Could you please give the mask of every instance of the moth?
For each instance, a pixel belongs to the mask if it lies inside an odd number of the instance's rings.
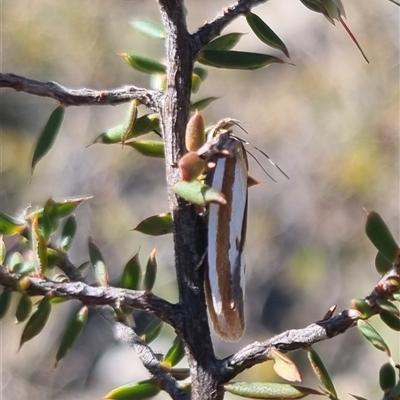
[[[207,214],[208,238],[207,263],[205,285],[207,302],[210,316],[215,332],[225,341],[237,341],[242,337],[245,329],[244,308],[245,274],[244,247],[246,235],[248,193],[248,163],[246,151],[242,142],[228,132],[220,134],[210,142],[206,144],[208,151],[207,160],[214,166],[209,171],[206,177],[206,183],[222,193],[226,199],[226,204],[209,203]]]
[[[204,183],[200,188],[195,186],[201,195],[211,188],[220,195],[208,202],[204,215],[207,223],[208,233],[205,285],[206,298],[210,317],[214,327],[214,331],[225,341],[237,341],[243,336],[245,328],[244,310],[245,270],[244,249],[246,234],[248,199],[248,187],[252,180],[248,175],[248,163],[247,154],[253,157],[267,175],[273,179],[252,154],[246,151],[244,145],[248,143],[233,135],[229,128],[235,125],[239,126],[240,121],[226,118],[218,122],[209,133],[207,141],[199,146],[198,136],[204,137],[204,126],[200,116],[197,112],[189,122],[186,134],[186,145],[189,152],[180,159],[179,166],[182,180],[188,182],[194,182],[206,172]],[[252,146],[261,153],[287,177],[285,173],[261,150]]]

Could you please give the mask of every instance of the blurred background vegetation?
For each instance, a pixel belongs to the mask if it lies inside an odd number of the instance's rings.
[[[349,307],[351,298],[366,296],[379,278],[374,268],[375,250],[364,234],[364,207],[380,212],[399,239],[399,9],[385,0],[344,2],[349,24],[371,61],[368,66],[341,26],[333,26],[295,0],[268,3],[253,10],[268,23],[288,46],[294,65],[277,65],[255,72],[245,72],[210,69],[208,78],[194,99],[210,96],[222,97],[202,113],[209,125],[224,117],[233,117],[245,122],[250,142],[266,151],[291,177],[287,180],[272,168],[268,169],[279,182],[271,182],[253,162],[250,166],[250,174],[266,183],[250,189],[247,249],[246,335],[238,344],[226,344],[215,338],[216,353],[224,356],[255,340],[262,340],[286,329],[303,327],[322,317],[334,303],[340,310]],[[92,199],[78,209],[78,236],[71,252],[72,261],[77,265],[88,259],[87,238],[90,233],[104,254],[112,279],[119,277],[126,261],[139,249],[144,264],[153,246],[158,248],[159,275],[154,292],[172,301],[177,300],[171,237],[150,237],[131,231],[143,218],[168,210],[162,160],[147,159],[128,147],[97,145],[87,147],[101,132],[122,122],[128,106],[68,108],[62,130],[52,150],[38,165],[32,177],[30,173],[31,156],[39,134],[55,104],[53,100],[35,97],[10,90],[1,90],[0,210],[13,215],[22,214],[27,206],[42,206],[49,197],[57,199],[79,195],[94,195]],[[139,18],[160,22],[156,2],[87,0],[2,1],[2,70],[41,80],[52,80],[71,88],[111,89],[126,84],[148,87],[148,77],[131,69],[116,53],[137,52],[161,59],[164,43],[142,37],[129,24]],[[133,350],[114,344],[110,328],[93,312],[88,326],[77,344],[57,368],[53,368],[55,352],[66,315],[78,304],[59,304],[44,332],[17,352],[22,326],[15,326],[11,315],[0,323],[0,399],[80,400],[100,398],[116,386],[148,377]],[[338,388],[341,398],[349,399],[348,392],[373,399],[379,396],[377,377],[380,366],[386,361],[385,355],[374,349],[354,329],[342,336],[316,346]],[[187,1],[189,31],[193,31],[215,15],[227,1]],[[246,33],[237,49],[275,54],[253,36],[242,17],[224,31]],[[278,380],[269,362],[245,372],[245,380]],[[400,362],[399,336],[374,319],[373,323],[390,344],[396,362]],[[317,386],[303,353],[299,352],[291,355],[302,371],[305,384]],[[163,336],[153,344],[156,351],[165,351],[173,338],[173,330],[166,328]],[[260,157],[260,162],[269,167],[267,161]]]

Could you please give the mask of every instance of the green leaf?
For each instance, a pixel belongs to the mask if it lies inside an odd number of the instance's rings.
[[[123,126],[123,129],[121,139],[122,144],[124,144],[133,128],[134,124],[136,123],[138,111],[138,100],[134,99],[136,100],[131,101],[127,113]]]
[[[153,318],[149,324],[148,324],[140,338],[147,344],[149,344],[155,340],[160,334],[162,330],[164,325],[163,321],[157,318]]]
[[[18,303],[15,316],[16,318],[17,323],[20,323],[25,321],[31,315],[32,309],[32,302],[31,297],[27,294],[22,294],[22,295]]]
[[[226,201],[223,194],[217,190],[199,181],[192,181],[190,182],[181,180],[176,183],[173,188],[174,192],[181,197],[192,204],[205,205],[210,202],[214,202],[222,205],[226,205]]]
[[[17,219],[4,213],[0,212],[0,234],[7,236],[13,235],[16,234],[21,234],[24,230],[26,226],[25,223],[24,223]]]
[[[351,299],[352,307],[355,309],[359,311],[364,319],[371,317],[371,316],[376,314],[376,313],[371,306],[367,303],[366,303],[365,299],[360,298],[358,299]]]
[[[230,50],[236,46],[236,45],[244,34],[242,33],[231,33],[223,35],[222,35],[213,40],[203,47],[202,50]]]
[[[59,361],[66,356],[67,353],[72,347],[78,338],[81,334],[86,324],[88,316],[89,310],[87,306],[83,306],[76,312],[72,316],[69,320],[64,331],[60,344],[57,351],[56,357],[55,368]]]
[[[400,314],[399,310],[396,306],[395,304],[394,304],[390,301],[386,299],[377,299],[377,305],[383,310],[395,315],[399,316]]]
[[[191,87],[191,92],[193,93],[197,93],[200,88],[202,82],[200,77],[196,74],[194,73],[192,74]]]
[[[139,71],[144,73],[151,74],[160,74],[166,73],[166,66],[155,60],[138,54],[133,53],[129,54],[125,53],[121,53],[120,56],[124,58],[124,59],[130,66]]]
[[[309,347],[307,350],[308,358],[312,368],[315,374],[325,389],[332,395],[331,399],[337,399],[337,393],[333,383],[327,370],[321,359],[317,353],[313,348]]]
[[[5,290],[1,293],[0,298],[0,320],[6,315],[9,309],[11,302],[12,296],[12,292],[8,290]]]
[[[197,101],[191,104],[190,109],[190,111],[196,111],[196,110],[200,111],[206,108],[213,102],[220,99],[220,97],[215,97],[211,96],[211,97],[204,98]]]
[[[208,75],[208,73],[206,69],[201,66],[197,65],[193,68],[193,72],[198,75],[203,82],[205,81]]]
[[[155,39],[165,39],[165,33],[163,27],[153,22],[142,20],[134,20],[131,24],[135,29],[144,35],[150,38]]]
[[[35,149],[32,160],[31,169],[32,174],[37,164],[52,147],[58,134],[62,124],[65,112],[65,107],[60,105],[53,111],[48,120],[43,130],[40,135],[37,143]]]
[[[384,364],[383,364],[379,372],[379,382],[381,390],[386,394],[390,392],[391,389],[395,386],[396,382],[396,372],[393,366],[389,362]]]
[[[249,70],[254,70],[263,68],[275,63],[285,63],[284,61],[276,57],[270,55],[255,53],[235,51],[205,50],[201,50],[197,55],[196,60],[202,64],[218,68]]]
[[[268,354],[268,358],[274,361],[274,365],[273,367],[276,373],[282,378],[291,382],[300,382],[301,378],[300,373],[297,367],[291,359],[286,355],[282,353],[275,349],[272,349]]]
[[[119,387],[113,390],[105,396],[105,399],[120,400],[143,400],[148,399],[157,395],[160,391],[156,379],[149,379],[143,381],[129,384]]]
[[[173,222],[172,217],[170,213],[164,213],[149,217],[140,222],[133,230],[149,235],[156,236],[172,233],[173,231]]]
[[[275,48],[281,51],[290,59],[290,55],[286,46],[283,42],[267,24],[258,16],[249,11],[246,15],[247,22],[252,30],[259,39],[264,43],[273,48]]]
[[[153,131],[157,132],[161,131],[159,118],[157,114],[151,113],[153,114],[146,114],[136,119],[136,120],[131,129],[128,133],[124,139],[127,140],[138,137]],[[95,139],[93,143],[112,144],[121,143],[123,136],[124,128],[124,124],[116,126],[101,134]]]
[[[124,144],[133,148],[137,151],[145,156],[149,157],[158,158],[164,158],[164,143],[160,141],[148,140],[137,140],[135,141],[131,141]]]
[[[126,263],[119,285],[122,288],[130,289],[135,290],[139,289],[142,273],[142,271],[139,259],[139,251]]]
[[[45,296],[40,302],[37,309],[32,315],[28,321],[25,327],[21,337],[19,349],[23,346],[22,345],[36,336],[42,331],[46,324],[50,315],[51,309],[51,305],[49,297]]]
[[[366,321],[362,320],[358,320],[357,322],[357,326],[359,330],[366,339],[375,347],[379,350],[386,352],[386,353],[389,357],[391,354],[390,350],[388,346],[380,334]]]
[[[70,215],[66,221],[63,227],[61,235],[60,248],[65,251],[69,250],[72,244],[76,234],[77,228],[77,224],[76,219],[74,215]]]
[[[233,394],[243,397],[257,399],[301,399],[311,394],[324,395],[323,393],[313,389],[305,387],[285,384],[264,382],[235,382],[224,385],[225,390]]]
[[[379,214],[373,211],[367,211],[366,228],[366,233],[368,237],[374,245],[378,250],[385,257],[389,260],[396,264],[400,264],[400,250],[389,228],[385,222]]]
[[[163,365],[168,369],[178,364],[185,356],[185,349],[182,340],[178,337],[180,336],[176,336],[172,345],[168,351],[167,352],[163,359]]]
[[[41,228],[43,235],[46,240],[49,240],[51,235],[56,231],[58,225],[59,217],[58,213],[58,209],[54,200],[50,198],[46,203],[43,210],[43,216],[41,222]]]
[[[348,393],[357,400],[368,400],[366,399],[363,397],[362,397],[355,395]]]
[[[0,264],[3,264],[6,256],[6,247],[3,240],[3,236],[4,235],[0,234]]]
[[[390,312],[386,311],[382,311],[379,315],[381,319],[387,326],[393,330],[398,331],[400,331],[400,319],[397,315],[393,314]]]
[[[157,252],[155,248],[154,248],[150,254],[147,264],[144,279],[144,288],[147,292],[151,292],[155,283],[157,272],[157,265],[156,256]]]
[[[46,273],[47,269],[48,262],[47,253],[47,242],[43,235],[39,229],[38,224],[38,220],[34,219],[32,226],[32,231],[31,233],[32,237],[31,241],[32,245],[32,248],[34,255],[35,271],[42,276]]]
[[[94,268],[94,271],[97,283],[101,286],[108,286],[108,271],[102,254],[98,248],[93,241],[92,237],[89,237],[88,243],[90,260]]]
[[[386,273],[392,268],[393,264],[393,263],[386,258],[381,252],[378,252],[375,259],[375,266],[378,273],[383,276]]]
[[[34,272],[37,272],[37,267],[36,260],[32,260],[24,262],[15,264],[13,270],[13,272],[23,275],[27,275]]]

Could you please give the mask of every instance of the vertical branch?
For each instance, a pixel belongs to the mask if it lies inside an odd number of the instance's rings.
[[[192,399],[223,399],[222,389],[217,387],[217,380],[213,377],[216,362],[213,350],[207,316],[203,284],[204,276],[203,269],[199,265],[206,249],[206,232],[203,220],[197,216],[192,206],[175,195],[171,187],[180,179],[176,163],[185,151],[184,135],[189,114],[191,87],[194,53],[191,38],[187,30],[183,2],[179,0],[159,0],[160,10],[166,33],[167,75],[167,87],[160,112],[164,135],[166,162],[166,175],[170,207],[174,218],[174,230],[175,262],[180,299],[180,303],[183,309],[183,325],[181,329],[182,339],[186,346],[192,381]]]

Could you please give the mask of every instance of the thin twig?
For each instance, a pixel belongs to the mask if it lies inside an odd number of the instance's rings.
[[[213,20],[204,24],[197,32],[192,35],[192,38],[195,44],[195,50],[198,51],[211,40],[220,34],[223,29],[235,19],[240,16],[243,15],[254,7],[266,2],[268,0],[240,0],[235,3],[225,8],[219,12]]]
[[[183,390],[174,377],[165,369],[155,353],[153,351],[132,329],[122,323],[115,320],[113,309],[108,306],[102,306],[99,310],[100,315],[112,325],[115,337],[119,342],[132,348],[133,348],[138,355],[146,369],[157,379],[160,386],[165,391],[175,400],[189,400],[190,398],[189,394]]]
[[[137,99],[144,105],[158,112],[160,102],[162,97],[162,92],[140,88],[133,86],[125,86],[120,88],[109,90],[101,90],[99,91],[85,88],[81,89],[69,89],[55,82],[43,82],[31,79],[11,73],[0,73],[0,88],[11,88],[18,91],[38,96],[52,98],[67,106],[109,105],[115,105]]]
[[[47,279],[25,276],[24,289],[26,293],[32,296],[37,295],[45,295],[52,292],[54,296],[69,299],[73,299],[78,300],[89,306],[99,306],[104,305],[117,306],[125,306],[145,311],[152,315],[156,316],[174,327],[179,327],[180,315],[180,310],[179,306],[170,303],[151,293],[126,289],[111,287],[94,287],[82,282],[66,282],[62,283],[51,281]],[[21,276],[10,271],[4,266],[0,264],[0,285],[12,290],[17,290]]]
[[[295,329],[286,331],[262,342],[255,342],[238,351],[237,353],[221,361],[222,365],[220,379],[221,382],[226,382],[232,379],[240,373],[249,368],[268,359],[268,354],[272,349],[276,349],[284,353],[304,348],[312,345],[318,342],[330,339],[345,332],[350,328],[355,326],[358,320],[362,318],[361,313],[354,309],[349,309],[329,318],[313,323],[302,329]],[[399,292],[400,266],[393,266],[379,281],[369,295],[365,297],[365,300],[377,315],[380,311],[378,300],[383,299],[389,299],[394,293]]]

